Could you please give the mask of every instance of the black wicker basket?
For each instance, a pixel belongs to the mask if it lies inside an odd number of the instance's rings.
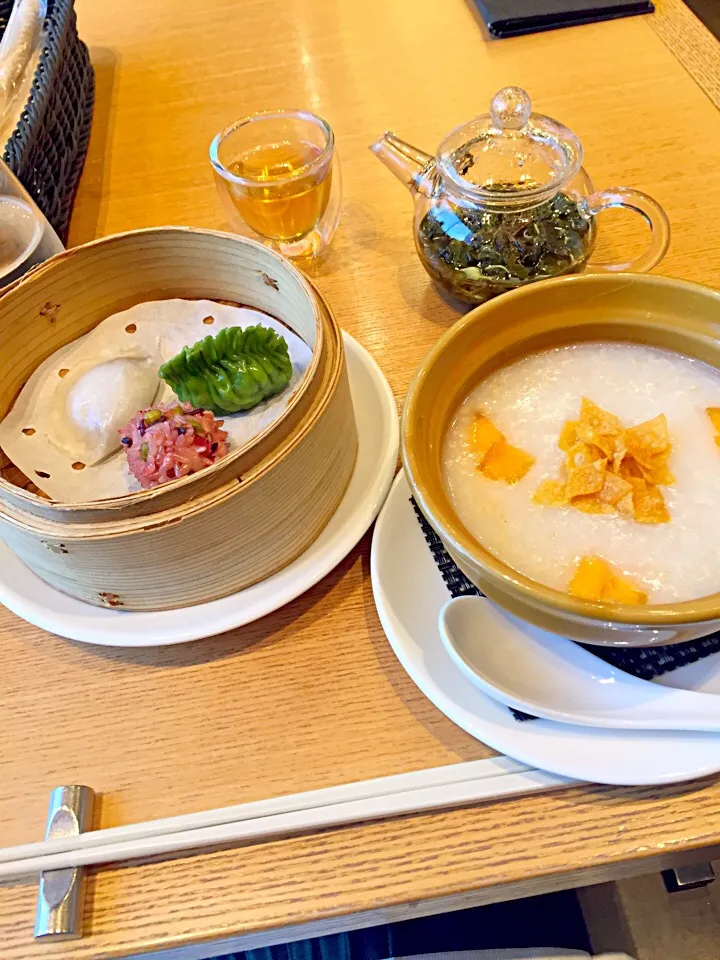
[[[66,242],[71,210],[86,154],[90,131],[94,98],[94,77],[87,48],[78,38],[73,0],[48,0],[44,45],[32,85],[30,96],[16,128],[6,146],[2,157],[28,191],[62,239]],[[0,0],[0,37],[5,29],[14,0]]]

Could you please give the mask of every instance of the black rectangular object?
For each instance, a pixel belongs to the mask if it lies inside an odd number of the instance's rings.
[[[654,7],[651,0],[475,0],[491,36],[502,38],[605,20],[654,12]]]

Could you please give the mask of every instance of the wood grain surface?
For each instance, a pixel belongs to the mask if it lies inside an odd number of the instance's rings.
[[[429,150],[453,126],[486,109],[490,95],[508,82],[526,86],[540,111],[562,119],[582,137],[588,170],[599,188],[621,183],[644,189],[664,205],[673,224],[673,245],[659,272],[713,284],[720,264],[720,178],[720,125],[705,73],[716,69],[716,44],[676,0],[660,0],[660,31],[650,18],[634,18],[491,43],[466,0],[293,0],[281,5],[261,0],[77,0],[79,23],[96,68],[98,93],[90,151],[70,233],[72,244],[121,230],[168,223],[223,227],[224,223],[206,156],[212,134],[235,117],[264,107],[301,105],[322,113],[335,129],[344,178],[343,218],[328,257],[312,274],[340,320],[378,359],[400,401],[416,363],[457,315],[432,287],[413,252],[410,197],[366,148],[386,127]],[[0,612],[1,696],[0,844],[34,839],[42,834],[48,790],[58,783],[86,782],[102,795],[98,825],[111,825],[491,755],[492,751],[461,732],[420,695],[394,658],[379,626],[370,591],[368,535],[336,571],[301,599],[261,622],[213,640],[148,652],[96,649],[60,640]],[[279,940],[290,924],[318,931],[403,913],[465,904],[469,898],[490,900],[644,871],[720,841],[720,783],[713,781],[662,790],[585,788],[158,863],[101,871],[92,879],[85,940],[40,946],[30,939],[36,890],[30,883],[0,889],[0,935],[3,960],[37,957],[106,958],[245,934]],[[642,228],[622,213],[601,218],[601,255],[626,258],[643,240]]]

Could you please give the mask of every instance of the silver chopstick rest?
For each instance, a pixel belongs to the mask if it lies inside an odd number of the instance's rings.
[[[85,879],[86,867],[72,868],[41,872],[34,935],[35,939],[54,940],[68,940],[82,937]],[[57,787],[51,792],[45,839],[50,840],[62,837],[76,836],[91,829],[95,794],[91,788],[83,785]]]

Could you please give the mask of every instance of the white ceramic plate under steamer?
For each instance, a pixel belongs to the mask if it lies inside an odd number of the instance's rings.
[[[143,647],[173,644],[213,636],[257,620],[293,600],[328,574],[358,542],[375,518],[389,490],[397,461],[399,434],[397,408],[387,380],[368,352],[348,334],[344,334],[349,378],[358,431],[358,453],[353,475],[340,505],[324,530],[304,554],[273,576],[238,593],[209,603],[174,610],[153,612],[131,612],[95,607],[60,593],[39,578],[0,540],[0,601],[20,617],[47,631],[78,641],[109,646]]]

